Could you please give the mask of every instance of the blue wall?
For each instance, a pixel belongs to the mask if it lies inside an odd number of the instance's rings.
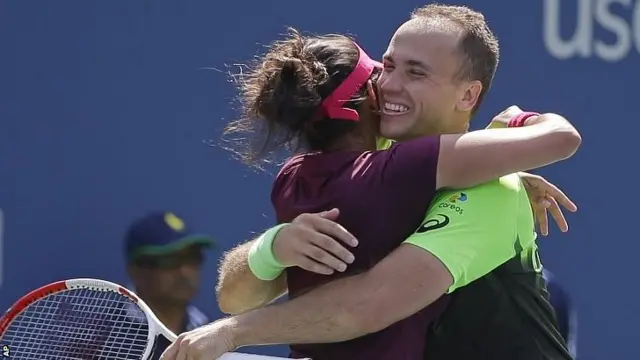
[[[26,291],[55,279],[88,276],[126,282],[120,248],[124,229],[130,219],[150,209],[172,209],[214,235],[221,245],[208,261],[206,284],[197,302],[214,317],[219,315],[213,295],[216,265],[220,252],[273,223],[268,197],[271,175],[246,169],[219,146],[219,134],[226,121],[234,118],[234,89],[226,74],[238,70],[232,64],[246,62],[289,25],[313,32],[348,32],[354,34],[372,55],[381,56],[393,31],[421,1],[402,0],[387,2],[325,0],[321,6],[295,0],[235,1],[16,1],[0,1],[0,207],[5,213],[6,230],[1,265],[4,271],[0,289],[0,308],[5,308]],[[570,216],[571,233],[541,239],[544,261],[574,294],[580,313],[580,352],[583,359],[638,359],[640,352],[635,345],[640,309],[635,288],[626,288],[639,250],[634,222],[639,195],[626,187],[636,178],[633,163],[638,161],[635,136],[640,127],[637,108],[640,78],[640,2],[632,0],[561,0],[531,1],[466,1],[484,13],[502,42],[502,62],[491,94],[478,117],[476,127],[482,127],[491,115],[514,102],[525,108],[563,113],[583,132],[583,149],[571,160],[541,171],[577,201],[581,212]]]

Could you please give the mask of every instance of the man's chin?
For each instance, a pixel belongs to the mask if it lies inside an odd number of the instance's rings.
[[[411,127],[409,125],[406,121],[399,121],[395,119],[392,119],[387,121],[382,120],[380,124],[380,134],[382,137],[396,141],[406,140],[408,134]]]
[[[195,297],[196,293],[196,291],[192,290],[180,289],[182,290],[175,291],[167,295],[166,297],[172,301],[176,303],[189,303]]]

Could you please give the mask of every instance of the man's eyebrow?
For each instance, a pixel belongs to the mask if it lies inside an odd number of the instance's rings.
[[[417,60],[410,60],[412,59],[406,61],[406,63],[410,66],[419,67],[426,71],[430,71],[433,69],[429,65],[421,61]]]
[[[408,66],[419,67],[425,70],[426,71],[431,71],[432,67],[422,61],[410,59],[411,60],[406,60],[404,61]],[[383,61],[387,61],[392,63],[396,63],[391,55],[386,54],[384,55],[383,56]]]

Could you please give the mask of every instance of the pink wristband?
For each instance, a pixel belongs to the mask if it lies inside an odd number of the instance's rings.
[[[509,127],[520,127],[524,126],[526,120],[534,116],[538,116],[541,114],[534,112],[523,112],[514,117],[510,120],[509,121],[507,125]]]

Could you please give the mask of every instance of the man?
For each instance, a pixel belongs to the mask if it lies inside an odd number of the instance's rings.
[[[199,287],[201,266],[204,259],[204,249],[213,246],[212,239],[208,236],[192,232],[181,218],[170,212],[152,212],[134,221],[130,226],[127,232],[124,245],[128,273],[132,281],[133,289],[149,306],[160,321],[176,334],[192,330],[209,322],[207,316],[194,306],[190,304],[197,292]],[[155,354],[157,359],[168,344],[160,344]]]
[[[452,295],[448,309],[430,333],[425,359],[569,359],[564,342],[557,330],[552,309],[545,297],[529,202],[518,177],[508,176],[490,183],[460,192],[442,192],[432,204],[425,220],[406,242],[367,272],[331,282],[285,303],[262,308],[214,323],[181,337],[163,356],[167,360],[209,358],[248,344],[340,342],[378,331],[418,311],[448,292]],[[430,5],[414,12],[412,19],[400,27],[393,38],[385,56],[385,70],[379,81],[384,108],[380,129],[384,136],[406,141],[427,134],[459,133],[467,130],[470,118],[488,89],[497,65],[497,42],[487,27],[482,15],[463,7]],[[272,239],[278,234],[272,231],[267,233]],[[577,135],[572,141],[579,145],[580,139]]]

